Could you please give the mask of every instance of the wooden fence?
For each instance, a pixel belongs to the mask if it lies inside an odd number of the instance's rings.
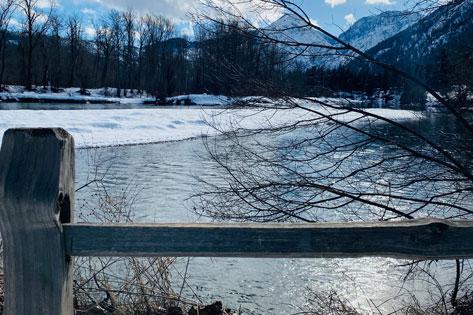
[[[74,142],[72,137],[63,129],[10,129],[4,135],[0,155],[0,227],[4,244],[5,294],[5,314],[11,315],[58,314],[73,314],[72,273],[72,256],[183,256],[228,257],[342,257],[381,256],[401,258],[434,259],[473,258],[473,223],[469,221],[417,220],[397,222],[300,224],[145,224],[108,225],[73,224],[74,196]]]

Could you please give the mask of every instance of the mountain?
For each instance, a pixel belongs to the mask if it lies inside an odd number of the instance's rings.
[[[463,0],[457,5],[443,6],[423,18],[401,32],[385,40],[369,50],[368,53],[381,61],[388,62],[407,70],[417,71],[419,66],[427,67],[438,60],[442,50],[447,51],[453,55],[460,56],[466,53],[471,54],[472,47],[470,41],[473,37],[473,0]]]
[[[285,14],[270,25],[267,30],[270,35],[273,31],[281,40],[288,41],[292,41],[302,43],[329,45],[333,44],[333,40],[327,37],[321,33],[308,26],[298,17],[292,14]]]
[[[339,36],[341,40],[346,41],[358,48],[364,51],[369,49],[375,46],[379,43],[403,30],[417,21],[420,16],[416,14],[407,14],[403,12],[395,11],[388,11],[380,14],[362,18],[355,23],[346,31]],[[291,14],[285,14],[269,26],[265,31],[269,35],[284,41],[295,43],[315,44],[325,46],[337,46],[337,43],[332,39],[304,24],[298,17]],[[330,68],[334,68],[346,62],[347,58],[339,56],[334,56],[335,51],[322,48],[313,47],[308,49],[294,45],[289,47],[283,47],[289,53],[291,59],[293,58],[307,68],[315,66]],[[347,54],[347,52],[341,52],[341,56]]]
[[[294,59],[304,66],[309,67],[317,62],[314,56],[326,54],[327,50],[323,48],[313,47],[308,49],[295,45],[298,43],[323,45],[328,46],[335,45],[334,40],[308,26],[298,17],[292,14],[285,14],[271,24],[264,31],[267,35],[282,41],[289,43],[289,45],[280,45],[289,55],[289,59]]]
[[[354,23],[350,28],[339,36],[340,39],[363,51],[365,51],[375,46],[386,39],[395,35],[418,21],[422,17],[418,14],[411,14],[406,12],[396,11],[387,11],[380,14],[362,18]]]

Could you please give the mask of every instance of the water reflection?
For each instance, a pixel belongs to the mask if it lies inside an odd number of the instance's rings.
[[[188,282],[193,289],[185,288],[187,296],[192,297],[194,289],[205,301],[222,300],[232,308],[246,310],[245,314],[287,314],[296,312],[305,307],[308,288],[318,292],[335,290],[341,295],[366,312],[374,311],[372,303],[379,305],[395,296],[404,295],[409,291],[415,291],[419,299],[425,298],[428,285],[422,282],[414,282],[403,283],[402,278],[407,268],[396,267],[404,261],[391,259],[377,258],[347,259],[284,259],[192,258],[190,265]],[[89,175],[95,172],[94,163],[103,162],[98,169],[99,174],[107,173],[105,184],[111,191],[120,191],[131,185],[135,186],[139,192],[134,202],[136,213],[135,222],[201,222],[209,219],[197,216],[191,209],[193,203],[188,199],[194,192],[199,184],[195,176],[211,181],[215,181],[220,170],[215,163],[208,158],[201,139],[183,142],[87,150],[77,150],[76,155],[76,186],[86,182]],[[439,282],[452,282],[454,267],[449,261],[439,264],[442,272],[438,272]],[[84,190],[77,193],[78,204],[83,204],[83,200],[93,200],[89,190]],[[380,308],[386,311],[391,311],[400,305],[399,300],[384,303]],[[182,272],[185,267],[185,259],[179,259],[176,268]],[[180,286],[180,279],[177,271],[174,275],[176,288]],[[80,210],[86,212],[91,210],[90,204]]]

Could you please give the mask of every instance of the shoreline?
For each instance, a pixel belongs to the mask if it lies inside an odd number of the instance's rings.
[[[82,149],[106,147],[133,146],[174,142],[201,138],[215,135],[221,132],[230,131],[237,127],[241,130],[253,130],[278,126],[282,126],[315,117],[309,112],[297,108],[279,109],[237,108],[230,106],[208,106],[203,105],[174,107],[160,106],[153,107],[155,110],[128,102],[128,104],[137,105],[133,108],[121,108],[99,109],[87,108],[76,110],[59,109],[55,110],[43,109],[24,109],[0,110],[0,135],[9,128],[60,127],[65,129],[74,136],[77,147]],[[379,116],[397,120],[415,120],[420,118],[418,113],[404,110],[384,109],[367,109],[367,112],[372,112]],[[350,121],[359,117],[360,113],[346,113],[340,110],[328,109],[320,106],[312,105],[321,115],[328,114],[337,115],[337,119],[344,121]],[[203,101],[217,100],[216,96],[203,95],[194,97]]]
[[[194,136],[186,138],[170,140],[165,140],[148,142],[126,143],[112,144],[96,145],[76,146],[75,150],[101,149],[104,148],[132,147],[135,146],[141,146],[161,144],[174,143],[188,141],[192,141],[208,137],[215,137],[219,135],[201,135],[199,136]]]
[[[42,103],[65,104],[130,104],[130,103],[138,105],[154,105],[155,102],[147,98],[124,98],[104,97],[82,96],[78,96],[70,95],[72,96],[60,95],[53,95],[49,94],[44,96],[40,93],[35,93],[31,95],[20,95],[17,93],[10,93],[0,92],[0,102],[5,103]]]
[[[222,95],[200,94],[187,94],[167,97],[160,101],[158,98],[135,91],[130,92],[129,96],[123,95],[117,96],[115,89],[106,87],[93,89],[87,89],[85,93],[79,88],[75,87],[65,88],[55,91],[45,88],[37,88],[30,91],[25,90],[22,86],[6,86],[0,93],[0,102],[9,103],[37,103],[68,104],[123,104],[165,106],[170,105],[192,106],[199,105],[203,106],[228,105],[233,103],[234,99]]]

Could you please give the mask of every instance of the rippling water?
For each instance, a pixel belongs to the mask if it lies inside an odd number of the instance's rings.
[[[370,313],[370,301],[378,305],[392,297],[405,294],[409,290],[415,290],[421,300],[427,287],[423,282],[414,282],[403,283],[402,278],[407,269],[398,267],[403,261],[381,258],[343,259],[284,259],[194,258],[190,261],[188,282],[193,290],[187,287],[185,293],[191,298],[194,291],[207,302],[222,300],[229,308],[246,310],[245,314],[286,314],[295,313],[306,307],[308,290],[319,292],[334,290],[364,311]],[[77,185],[83,184],[94,169],[90,166],[99,161],[103,162],[99,170],[108,172],[105,183],[111,191],[119,192],[129,187],[136,187],[138,192],[134,205],[137,222],[201,222],[208,219],[199,217],[191,210],[192,204],[188,199],[199,185],[196,176],[213,181],[220,170],[216,166],[207,156],[201,139],[183,142],[87,150],[78,150],[76,156]],[[442,263],[441,281],[452,281],[454,267],[449,262]],[[77,204],[82,205],[84,199],[94,199],[86,189],[77,194]],[[399,300],[395,302],[389,301],[380,308],[387,311],[399,306]],[[176,268],[182,273],[185,267],[185,259],[179,259]],[[173,271],[176,288],[180,287],[180,279],[178,273]],[[85,212],[90,211],[90,204],[79,210]]]
[[[307,301],[308,291],[325,292],[333,290],[366,313],[377,313],[372,304],[380,305],[381,310],[388,312],[399,308],[402,300],[408,298],[408,292],[414,292],[420,301],[428,296],[425,292],[433,287],[422,281],[403,283],[407,268],[398,266],[406,262],[400,260],[379,258],[341,259],[280,259],[192,258],[189,265],[188,280],[190,287],[185,287],[185,294],[192,298],[194,290],[207,304],[220,299],[230,308],[244,310],[243,314],[289,314],[308,309]],[[121,194],[136,196],[133,203],[134,220],[138,222],[200,222],[209,220],[198,216],[192,211],[192,204],[189,198],[200,186],[197,176],[214,183],[220,170],[208,157],[201,139],[173,143],[76,150],[76,187],[83,185],[98,171],[98,175],[106,174],[103,181],[108,190],[117,196]],[[81,104],[40,104],[0,103],[0,110],[29,109],[76,109],[102,109],[133,108],[137,105],[103,104],[99,105]],[[77,222],[95,208],[95,196],[93,190],[85,189],[77,192]],[[437,276],[441,284],[453,282],[454,266],[449,261],[438,265]],[[434,118],[428,128],[439,135],[440,141],[449,140],[447,129],[456,128]],[[179,259],[173,271],[174,284],[178,291],[182,282],[178,273],[183,273],[187,259]],[[389,299],[400,295],[395,301]]]

